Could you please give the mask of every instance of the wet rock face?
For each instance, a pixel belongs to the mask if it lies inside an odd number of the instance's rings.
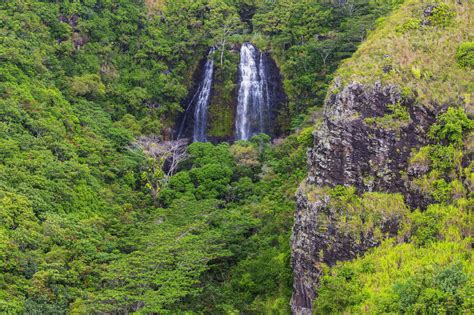
[[[189,90],[187,97],[182,101],[183,110],[181,114],[179,114],[176,120],[173,134],[174,138],[186,138],[192,140],[193,136],[194,116],[194,112],[196,103],[196,99],[198,95],[201,80],[204,74],[207,57],[205,57],[200,60],[192,77],[192,84]]]
[[[370,88],[357,83],[352,83],[336,94],[331,95],[326,102],[323,127],[315,132],[314,147],[308,151],[308,177],[304,185],[317,187],[341,185],[354,186],[361,193],[367,191],[398,192],[404,194],[409,205],[422,207],[427,201],[409,189],[407,182],[407,166],[412,150],[427,144],[428,140],[426,134],[435,119],[436,113],[428,109],[403,100],[397,87],[392,86],[382,87],[379,83]],[[350,260],[379,243],[369,235],[357,243],[336,229],[331,210],[328,206],[327,195],[318,200],[309,201],[305,193],[300,189],[297,195],[297,207],[292,238],[292,261],[294,276],[294,290],[291,303],[294,314],[311,314],[312,305],[321,272],[319,266],[322,262],[331,265],[339,261]],[[408,115],[402,120],[392,119],[392,104],[403,107]],[[377,228],[396,234],[397,225],[388,218]],[[391,122],[387,124],[368,123],[375,121]]]
[[[273,104],[272,109],[271,118],[273,122],[271,126],[271,132],[270,136],[274,137],[278,137],[284,135],[284,131],[278,123],[278,115],[287,108],[287,97],[284,91],[283,84],[283,79],[281,75],[280,71],[277,65],[269,53],[265,52],[264,54],[264,63],[267,70],[268,82],[268,94],[270,99],[269,102]]]

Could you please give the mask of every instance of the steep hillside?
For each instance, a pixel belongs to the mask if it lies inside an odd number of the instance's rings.
[[[143,3],[131,1],[42,2],[36,1],[10,1],[1,3],[0,91],[0,313],[50,314],[112,312],[142,308],[145,302],[149,310],[158,312],[173,307],[177,300],[196,291],[195,283],[210,260],[218,256],[219,246],[209,246],[215,236],[209,234],[207,228],[199,229],[200,241],[191,240],[184,232],[203,220],[194,215],[216,210],[217,203],[179,204],[179,214],[170,214],[175,208],[159,209],[152,197],[153,164],[134,143],[137,136],[151,134],[170,135],[169,129],[184,97],[196,62],[190,55],[191,51],[205,51],[208,46],[202,27],[196,27],[203,8],[190,6],[185,2],[177,2],[171,7],[161,7],[160,15],[150,15]],[[159,277],[167,278],[170,290],[165,292],[150,284]],[[156,225],[164,216],[170,219],[165,224]],[[150,241],[161,239],[159,245]],[[179,265],[188,260],[186,267]]]
[[[472,77],[473,57],[472,2],[432,2],[392,0],[323,1],[317,0],[113,0],[49,1],[21,0],[0,3],[0,314],[280,314],[303,313],[463,312],[473,307],[470,295],[473,191]],[[260,86],[257,109],[248,117],[266,117],[264,126],[275,132],[257,134],[246,141],[235,141],[237,92],[240,82]],[[175,139],[181,120],[199,86],[208,86],[210,101],[202,103],[208,119],[205,127],[210,143]],[[241,47],[253,51],[246,64],[254,79],[244,81],[239,70]],[[212,84],[202,84],[203,65],[212,63]]]
[[[299,314],[345,312],[351,313],[408,312],[430,313],[434,311],[459,312],[470,310],[468,279],[473,276],[469,229],[472,225],[473,136],[474,122],[465,113],[472,114],[474,90],[472,60],[473,6],[471,2],[435,1],[408,1],[383,21],[354,55],[341,66],[325,103],[323,125],[314,132],[314,145],[308,155],[309,176],[300,186],[292,242],[292,260],[294,275],[293,311]],[[355,259],[379,244],[381,249],[372,249],[366,258]],[[396,267],[384,265],[385,260],[396,261]],[[444,249],[452,254],[439,254]],[[354,259],[352,263],[337,263]],[[411,255],[416,250],[423,254]]]

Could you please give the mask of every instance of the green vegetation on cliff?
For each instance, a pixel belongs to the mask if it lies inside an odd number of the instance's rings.
[[[381,23],[379,29],[370,35],[351,59],[345,61],[337,73],[345,84],[355,80],[370,86],[379,81],[386,85],[392,84],[398,87],[404,98],[412,100],[413,106],[422,106],[439,113],[436,121],[430,128],[426,136],[429,144],[413,151],[406,170],[402,170],[406,189],[423,197],[423,203],[418,204],[419,208],[405,216],[402,227],[395,238],[382,241],[380,247],[372,249],[365,255],[350,262],[341,262],[332,267],[325,266],[313,311],[318,314],[339,313],[358,313],[464,314],[471,313],[474,308],[473,301],[474,258],[472,254],[472,237],[474,200],[473,189],[473,157],[472,134],[474,123],[468,114],[472,115],[474,87],[472,83],[473,71],[471,63],[473,31],[472,17],[473,7],[472,2],[436,1],[406,1],[404,5]],[[372,122],[377,124],[385,122],[385,116]],[[353,207],[349,201],[345,208]],[[363,212],[359,215],[363,218],[367,214]]]
[[[288,96],[290,119],[286,118],[287,128],[298,128],[306,115],[311,114],[311,108],[322,105],[334,73],[341,61],[351,56],[356,50],[358,46],[375,27],[378,18],[383,16],[403,1],[343,1],[338,3],[312,0],[283,0],[281,1],[266,1],[263,5],[258,6],[252,21],[253,32],[251,37],[259,47],[270,51],[280,67],[284,80],[284,88]]]

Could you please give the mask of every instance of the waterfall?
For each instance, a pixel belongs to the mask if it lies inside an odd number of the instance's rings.
[[[214,68],[214,62],[211,56],[216,49],[212,48],[209,53],[209,57],[205,64],[203,77],[197,93],[197,100],[194,111],[194,117],[193,140],[195,142],[205,142],[206,140],[207,123],[208,111],[208,107],[210,99],[212,84]]]
[[[239,69],[240,71],[240,85],[238,93],[237,113],[236,122],[236,140],[248,140],[253,136],[260,133],[269,131],[270,111],[271,113],[268,82],[265,65],[265,55],[262,53],[259,54],[257,49],[250,43],[244,43],[241,48]]]

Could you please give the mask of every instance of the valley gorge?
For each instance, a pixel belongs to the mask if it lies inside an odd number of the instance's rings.
[[[474,4],[468,1],[388,0],[375,1],[259,0],[41,1],[25,0],[0,3],[0,190],[0,314],[378,314],[469,314],[473,312],[474,148]]]

